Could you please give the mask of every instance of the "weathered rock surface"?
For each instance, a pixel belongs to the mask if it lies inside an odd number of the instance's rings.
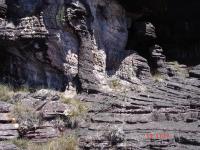
[[[5,113],[10,111],[11,109],[12,104],[8,104],[10,103],[0,101],[0,113]]]
[[[42,111],[42,114],[44,118],[56,118],[58,116],[62,116],[66,115],[63,113],[67,110],[71,111],[69,110],[72,109],[69,105],[66,105],[59,102],[50,102],[48,103],[43,107],[41,111]]]
[[[19,136],[19,132],[18,131],[19,125],[17,124],[0,124],[0,140],[10,140],[16,138],[20,137]]]
[[[167,74],[166,63],[166,58],[163,54],[163,50],[162,49],[159,45],[155,45],[150,48],[151,58],[151,63],[153,70],[154,68],[154,73],[159,73],[157,74],[165,75]]]
[[[129,92],[125,95],[103,93],[100,95],[85,95],[85,97],[81,96],[83,100],[91,105],[89,112],[90,123],[87,121],[80,130],[81,146],[83,149],[89,147],[95,149],[103,148],[104,149],[116,148],[129,149],[198,149],[199,129],[199,109],[198,104],[199,90],[198,86],[199,82],[197,78],[189,79],[179,79],[176,78],[172,79],[162,80],[162,82],[156,82],[152,85],[147,85],[146,91],[139,93],[133,92]],[[124,131],[125,135],[125,140],[113,145],[110,142],[106,137],[107,132],[112,132],[112,130],[115,126],[120,130]],[[151,133],[153,137],[150,137]]]
[[[19,148],[17,148],[14,144],[4,143],[0,143],[0,150],[19,150]]]
[[[150,68],[148,64],[147,65],[147,60],[140,56],[136,53],[133,53],[128,56],[122,61],[120,67],[119,65],[119,69],[116,74],[123,80],[125,80],[132,83],[132,84],[137,83],[139,84],[141,81],[139,80],[143,80],[148,79],[151,77],[150,70]]]
[[[0,36],[2,39],[9,40],[17,40],[17,38],[45,38],[48,33],[47,29],[45,28],[42,16],[38,17],[32,16],[34,17],[29,17],[23,18],[21,19],[19,24],[16,26],[12,23],[10,23],[2,19],[0,20],[1,24],[0,28],[1,32]]]
[[[33,131],[28,131],[24,136],[24,137],[36,142],[44,142],[48,140],[53,138],[61,136],[60,135],[60,133],[58,129],[48,126],[41,126],[41,127]]]
[[[199,65],[194,67],[189,71],[189,75],[192,77],[194,77],[199,78],[200,76],[200,66]]]
[[[140,37],[142,40],[145,40],[145,38],[150,39],[155,39],[156,37],[155,28],[152,23],[148,22],[138,22],[136,23],[135,24],[136,36]]]

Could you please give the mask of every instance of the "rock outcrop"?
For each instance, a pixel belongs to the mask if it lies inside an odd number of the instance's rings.
[[[163,50],[159,45],[155,45],[150,48],[151,58],[151,66],[153,71],[155,71],[152,73],[158,73],[162,75],[166,75],[167,74],[166,63],[166,58],[163,54]]]

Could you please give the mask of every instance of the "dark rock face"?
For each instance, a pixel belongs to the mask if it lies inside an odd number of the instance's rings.
[[[7,4],[6,6],[5,0],[2,0],[0,3],[0,10],[1,18],[4,18],[6,16],[7,8]]]
[[[15,102],[21,102],[28,107],[33,107],[42,116],[44,123],[20,135],[18,125],[13,123],[11,118],[7,116],[12,109],[12,104],[5,102],[0,102],[0,140],[14,139],[22,136],[35,141],[43,141],[57,137],[61,134],[60,128],[54,126],[57,116],[65,116],[66,110],[72,110],[72,106],[61,103],[61,98],[58,91],[65,91],[65,97],[74,97],[89,105],[89,112],[86,120],[82,119],[77,132],[79,138],[80,149],[183,149],[199,149],[199,135],[200,81],[199,22],[195,14],[200,14],[198,7],[200,3],[196,1],[185,2],[179,0],[175,1],[155,0],[125,0],[9,0],[0,0],[0,76],[0,82],[10,84],[17,88],[22,87],[38,88],[39,87],[48,88],[54,90],[42,90],[31,93],[15,95],[10,101]],[[4,149],[17,149],[13,144],[1,144]]]
[[[154,73],[156,73],[156,72],[160,74],[166,75],[167,74],[166,63],[166,58],[163,54],[163,50],[159,45],[155,45],[150,48],[151,59],[151,63]]]
[[[200,76],[200,66],[198,65],[194,67],[189,71],[190,76],[193,77],[199,78]]]

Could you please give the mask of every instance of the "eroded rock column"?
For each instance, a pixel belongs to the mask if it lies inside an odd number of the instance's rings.
[[[95,90],[97,91],[106,89],[107,87],[105,76],[106,60],[106,56],[103,50],[100,50],[97,48],[95,39],[93,35],[93,31],[90,30],[90,21],[91,17],[89,13],[90,12],[83,4],[78,1],[73,3],[72,3],[67,7],[66,8],[66,14],[67,20],[69,24],[74,30],[80,39],[79,61],[78,66],[78,76],[81,82],[81,85],[83,89],[91,90]]]
[[[158,45],[156,44],[151,47],[150,48],[151,60],[152,66],[154,70],[153,74],[154,72],[154,74],[158,73],[162,75],[167,75],[166,62],[166,58],[164,54],[163,53],[163,49]]]

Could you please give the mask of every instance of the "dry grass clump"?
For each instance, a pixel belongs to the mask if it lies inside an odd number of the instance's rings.
[[[0,83],[0,101],[9,102],[14,95],[15,93],[20,92],[28,92],[26,93],[30,92],[29,88],[25,87],[23,87],[15,88],[10,85],[8,85]]]
[[[11,112],[11,116],[13,119],[14,117],[16,121],[19,125],[19,130],[22,134],[27,131],[33,129],[34,129],[39,126],[41,122],[41,118],[39,114],[35,111],[35,109],[26,106],[21,103],[16,103],[12,111]]]
[[[77,127],[80,120],[86,115],[88,111],[88,107],[85,103],[80,101],[80,100],[72,98],[65,98],[63,95],[61,98],[62,103],[67,104],[72,106],[72,109],[68,110],[65,111],[64,114],[67,118],[68,122],[67,120],[67,126],[70,128],[75,128]]]
[[[64,136],[48,141],[47,143],[34,143],[30,141],[23,139],[21,139],[13,140],[13,144],[15,144],[18,148],[22,149],[33,150],[77,150],[78,148],[78,141],[76,137],[72,135],[66,137]]]
[[[14,93],[11,87],[8,86],[4,84],[0,84],[0,101],[5,101],[6,102],[10,100]]]
[[[15,139],[11,141],[11,142],[19,148],[23,150],[27,149],[29,141],[25,139]]]
[[[111,80],[109,84],[111,88],[115,90],[120,89],[121,89],[122,86],[119,79],[114,79],[112,80]]]
[[[72,118],[76,117],[81,116],[87,113],[88,109],[88,107],[85,103],[80,101],[81,100],[70,98],[68,98],[62,97],[62,102],[66,104],[72,105],[74,109],[72,109],[69,113],[68,111],[67,117],[68,115],[71,119]]]
[[[154,81],[157,82],[162,82],[164,80],[162,75],[159,73],[155,73],[153,76]]]

